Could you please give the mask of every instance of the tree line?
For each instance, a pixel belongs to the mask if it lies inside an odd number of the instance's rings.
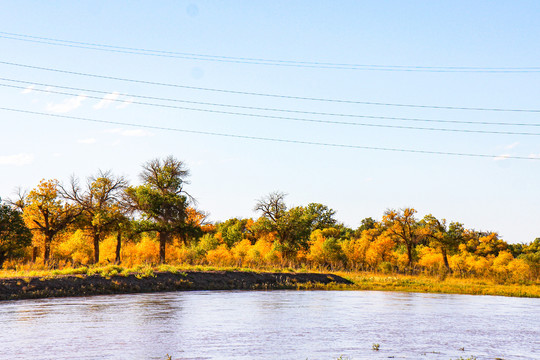
[[[254,209],[261,215],[256,219],[231,219],[213,224],[207,222],[205,213],[195,208],[196,200],[184,189],[190,172],[183,162],[171,156],[163,159],[153,159],[143,164],[138,185],[130,185],[126,178],[103,170],[81,182],[75,175],[65,184],[55,180],[43,180],[29,192],[19,191],[16,197],[0,202],[0,267],[7,262],[12,266],[23,263],[42,263],[54,267],[60,262],[74,266],[82,264],[127,261],[131,263],[152,262],[174,262],[234,266],[305,266],[336,269],[393,272],[414,272],[422,271],[439,274],[455,273],[466,276],[491,276],[505,280],[537,280],[540,274],[540,237],[527,244],[508,244],[494,232],[466,229],[463,224],[439,219],[430,214],[418,220],[414,208],[388,209],[380,220],[365,217],[357,229],[349,228],[337,220],[333,209],[318,203],[292,207],[287,206],[284,193],[274,192],[257,200]]]

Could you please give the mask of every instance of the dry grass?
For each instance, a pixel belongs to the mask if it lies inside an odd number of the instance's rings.
[[[460,294],[512,296],[515,297],[540,297],[540,284],[500,284],[488,279],[465,278],[453,277],[449,276],[443,279],[424,275],[383,275],[374,273],[348,272],[337,272],[335,273],[350,280],[355,283],[349,288],[357,290],[372,290],[435,293]]]

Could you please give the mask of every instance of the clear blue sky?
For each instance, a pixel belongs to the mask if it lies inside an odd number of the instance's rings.
[[[262,137],[374,147],[495,155],[499,158],[478,158],[354,149],[236,139],[23,114],[0,110],[0,197],[10,197],[15,187],[32,188],[44,177],[67,181],[71,174],[84,178],[102,169],[125,175],[135,184],[142,162],[171,154],[186,162],[192,173],[188,191],[198,199],[200,209],[209,212],[211,220],[258,216],[252,210],[257,199],[272,191],[286,191],[289,205],[321,202],[336,210],[338,219],[355,228],[365,216],[380,219],[386,208],[415,207],[421,217],[428,213],[479,230],[498,231],[507,242],[528,242],[540,236],[540,160],[512,160],[504,156],[540,158],[540,136],[453,132],[311,123],[130,104],[130,94],[203,102],[330,113],[478,122],[529,123],[537,126],[510,126],[400,121],[246,110],[148,100],[160,104],[334,121],[469,130],[540,133],[540,113],[457,110],[335,103],[223,93],[125,82],[44,71],[0,64],[0,78],[30,82],[23,84],[0,79],[0,83],[25,87],[35,83],[70,87],[104,91],[117,101],[101,101],[90,91],[72,90],[70,95],[39,92],[48,86],[38,84],[25,90],[0,86],[0,107],[144,125]],[[540,67],[540,1],[338,1],[245,1],[147,1],[125,2],[97,1],[0,1],[0,61],[93,74],[216,89],[371,102],[481,108],[540,109],[540,72],[460,72],[380,71],[278,66],[139,55],[62,46],[10,39],[8,33],[117,46],[219,56],[315,62],[426,67],[527,68]]]

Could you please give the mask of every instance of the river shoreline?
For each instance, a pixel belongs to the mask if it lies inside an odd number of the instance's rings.
[[[0,273],[0,301],[4,300],[120,294],[169,291],[210,290],[271,290],[276,289],[321,290],[384,291],[421,293],[436,293],[540,298],[540,283],[520,284],[505,284],[483,279],[448,277],[443,279],[431,276],[405,275],[394,275],[360,272],[344,272],[326,273],[294,271],[215,268],[190,268],[169,266],[125,268],[114,265],[112,266],[89,268],[85,267],[70,269],[54,270],[6,272]]]
[[[0,300],[10,300],[81,296],[177,291],[202,290],[255,290],[292,289],[311,284],[340,284],[349,285],[353,282],[334,274],[304,273],[252,272],[234,271],[186,271],[181,273],[163,272],[157,272],[147,276],[136,274],[107,276],[97,275],[63,275],[51,277],[32,277],[6,278],[0,279]]]

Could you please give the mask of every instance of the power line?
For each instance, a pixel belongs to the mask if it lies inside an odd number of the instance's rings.
[[[207,91],[232,94],[256,96],[285,99],[312,101],[349,104],[399,107],[420,108],[451,110],[489,111],[500,112],[512,112],[535,113],[540,113],[540,109],[493,108],[473,107],[442,106],[430,105],[405,104],[361,101],[323,98],[295,96],[244,91],[199,87],[176,84],[142,80],[124,78],[71,71],[23,64],[11,63],[13,62],[0,61],[0,64],[38,70],[54,72],[66,74],[119,81],[143,84],[178,88],[194,90]]]
[[[0,38],[34,43],[111,52],[129,54],[174,58],[192,60],[219,62],[247,64],[309,68],[354,70],[375,71],[428,72],[448,72],[503,73],[521,73],[540,72],[540,67],[474,67],[452,66],[432,66],[398,65],[357,64],[305,61],[283,60],[244,57],[235,57],[219,55],[214,55],[158,50],[102,44],[89,42],[74,41],[6,32],[0,32]]]
[[[540,133],[522,132],[496,131],[482,130],[457,129],[420,127],[397,125],[376,124],[366,123],[324,120],[316,119],[298,118],[272,115],[256,114],[236,112],[187,107],[171,105],[151,103],[139,101],[130,101],[130,103],[141,105],[165,108],[202,112],[252,117],[269,119],[316,123],[370,127],[415,130],[466,133],[494,134],[499,135],[505,135],[540,136]],[[78,94],[48,89],[33,89],[35,91],[58,94],[70,96],[82,96]],[[21,89],[25,89],[25,87],[5,84],[0,84],[0,86]],[[84,95],[85,97],[100,100],[104,98],[90,95]],[[124,100],[114,99],[106,99],[107,101],[124,102]]]
[[[56,114],[45,113],[19,109],[0,107],[0,110],[36,115],[53,117],[83,121],[88,122],[117,125],[158,130],[170,131],[223,137],[234,138],[273,142],[297,144],[341,148],[345,148],[394,152],[442,155],[485,158],[498,158],[522,160],[540,160],[539,158],[520,156],[512,156],[508,155],[499,156],[487,154],[433,151],[395,148],[378,147],[332,143],[327,143],[308,141],[253,136],[193,130],[165,127],[103,120]]]
[[[413,118],[400,117],[378,116],[341,113],[321,112],[298,110],[274,108],[237,105],[229,104],[206,102],[149,96],[139,95],[128,93],[119,93],[119,95],[134,98],[192,104],[201,105],[243,109],[252,110],[267,111],[300,114],[329,116],[336,117],[345,117],[403,121],[413,122],[444,123],[457,124],[480,125],[515,126],[524,126],[539,127],[540,123],[524,123],[502,122],[474,121]],[[18,83],[70,90],[90,92],[106,95],[111,93],[111,91],[107,91],[83,88],[61,86],[56,84],[43,83],[32,81],[26,81],[0,77],[0,80]]]

